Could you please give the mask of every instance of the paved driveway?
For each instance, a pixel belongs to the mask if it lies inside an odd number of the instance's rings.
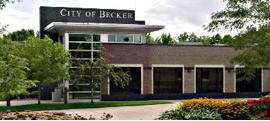
[[[104,113],[109,113],[113,115],[112,121],[113,120],[152,120],[158,117],[159,117],[160,114],[166,110],[173,109],[176,105],[178,103],[174,102],[173,104],[160,104],[156,105],[138,106],[131,106],[115,107],[99,108],[81,109],[60,110],[50,111],[51,112],[65,112],[69,114],[78,114],[84,117],[88,117],[87,118],[91,115],[97,118],[99,118]]]

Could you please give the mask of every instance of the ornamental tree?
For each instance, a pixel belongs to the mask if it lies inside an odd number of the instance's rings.
[[[11,41],[16,41],[21,42],[26,41],[28,38],[36,36],[34,34],[34,30],[30,29],[29,30],[21,29],[23,30],[19,30],[8,34],[7,35],[3,35],[4,38],[7,38],[13,40]]]
[[[109,64],[109,62],[104,59],[105,51],[103,47],[101,54],[101,56],[100,58],[93,61],[92,60],[80,61],[75,61],[78,63],[73,63],[79,66],[78,67],[76,70],[71,71],[71,74],[72,80],[75,80],[74,84],[77,85],[75,84],[83,83],[88,85],[89,90],[91,90],[91,96],[89,97],[93,97],[94,93],[95,90],[100,88],[102,85],[106,85],[108,83],[108,79],[113,80],[116,85],[119,85],[123,87],[131,80],[131,77],[128,72],[124,72],[121,68],[117,68],[118,71],[115,70],[117,69],[113,65]],[[93,98],[91,98],[91,103],[93,103]]]
[[[237,50],[241,50],[240,54],[232,58],[231,62],[234,64],[236,63],[242,65],[240,66],[245,66],[244,75],[247,79],[251,79],[256,68],[268,65],[270,61],[270,25],[269,27],[270,19],[270,0],[223,0],[227,2],[226,7],[224,10],[217,12],[212,15],[212,21],[204,28],[210,31],[217,31],[221,29],[238,30],[242,31],[235,37],[233,39],[229,44]]]
[[[29,63],[28,67],[30,71],[29,71],[28,75],[27,75],[29,79],[40,81],[37,83],[38,93],[39,91],[38,98],[38,104],[40,104],[40,102],[41,94],[40,96],[41,87],[52,83],[55,83],[61,80],[67,80],[69,79],[69,75],[68,73],[70,65],[69,59],[70,55],[69,52],[63,47],[65,46],[60,43],[55,43],[47,36],[43,39],[35,38],[33,37],[28,39],[25,44],[24,55],[27,59]]]
[[[2,98],[7,100],[7,106],[10,106],[10,102],[11,96],[17,96],[21,94],[26,94],[30,93],[26,90],[31,87],[35,86],[36,81],[28,80],[27,81],[26,71],[28,70],[27,65],[27,60],[21,56],[22,48],[21,44],[13,41],[9,40],[0,39],[0,94],[1,98]]]

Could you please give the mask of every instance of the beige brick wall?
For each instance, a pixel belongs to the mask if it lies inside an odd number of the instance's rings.
[[[194,70],[192,70],[189,72],[188,73],[185,69],[184,78],[184,93],[194,93],[196,91],[194,87],[195,87],[194,81],[195,83],[194,78]]]
[[[230,71],[232,72],[228,72],[228,70],[225,70],[225,90],[223,90],[227,93],[231,93],[236,92],[235,85],[236,87],[235,83],[234,72]]]
[[[263,70],[263,92],[270,92],[270,70]]]

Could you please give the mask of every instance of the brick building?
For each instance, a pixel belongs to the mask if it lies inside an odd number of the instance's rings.
[[[171,45],[154,45],[146,44],[145,37],[147,33],[159,30],[165,27],[161,25],[146,25],[144,21],[135,21],[135,11],[129,10],[96,9],[76,8],[52,7],[40,7],[40,24],[41,38],[46,34],[55,40],[64,44],[66,49],[70,51],[72,56],[71,60],[93,60],[99,58],[101,44],[109,55],[105,57],[110,63],[125,70],[130,72],[132,79],[129,83],[129,85],[124,88],[115,85],[112,80],[108,80],[108,84],[102,86],[100,90],[95,91],[100,94],[102,100],[140,100],[163,99],[178,99],[200,97],[214,97],[218,98],[227,97],[255,97],[270,92],[270,67],[262,67],[257,69],[254,78],[250,81],[245,81],[237,82],[236,80],[242,76],[241,74],[235,74],[234,70],[238,70],[242,68],[238,65],[232,65],[229,60],[233,56],[239,53],[229,46],[219,45],[208,46],[197,43],[182,43]],[[44,87],[42,95],[43,99],[52,99],[59,102],[63,96],[62,87],[68,87],[70,91],[68,95],[70,100],[75,95],[81,95],[90,93],[85,84],[80,84],[78,89],[74,89],[72,82],[76,80],[66,80],[56,84]],[[75,65],[70,69],[76,69]]]

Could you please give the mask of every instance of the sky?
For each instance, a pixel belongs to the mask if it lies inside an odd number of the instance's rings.
[[[208,32],[203,29],[203,25],[207,25],[211,20],[211,14],[221,10],[225,8],[225,3],[221,0],[22,0],[13,4],[8,4],[0,13],[0,22],[2,26],[8,24],[7,32],[11,32],[22,29],[33,29],[38,32],[39,28],[39,6],[69,7],[93,8],[112,9],[124,9],[135,10],[135,20],[145,20],[147,25],[165,25],[165,29],[156,32],[152,32],[151,35],[155,37],[159,36],[163,33],[171,33],[175,37],[184,32],[192,33],[193,32],[197,35],[212,35],[217,33]],[[223,31],[220,35],[228,34],[228,32]]]

